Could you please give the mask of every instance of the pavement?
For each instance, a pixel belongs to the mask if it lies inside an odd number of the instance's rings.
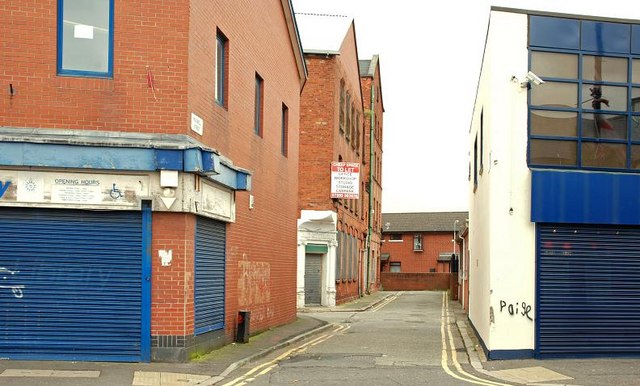
[[[24,361],[0,360],[0,386],[58,385],[125,386],[159,386],[196,385],[203,386],[221,384],[234,370],[263,357],[276,350],[286,347],[332,327],[329,323],[312,317],[310,313],[327,312],[363,312],[380,304],[398,292],[380,291],[335,307],[309,307],[299,310],[297,320],[289,324],[277,327],[252,336],[247,344],[230,344],[187,363],[118,363],[96,362]],[[640,385],[640,361],[636,359],[530,360],[487,361],[466,315],[458,302],[449,301],[450,315],[458,329],[460,339],[456,339],[456,351],[467,352],[467,358],[461,358],[460,362],[472,367],[476,372],[509,384],[586,386],[593,385]]]

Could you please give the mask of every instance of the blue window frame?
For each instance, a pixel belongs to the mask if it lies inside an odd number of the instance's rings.
[[[216,53],[215,76],[215,99],[216,103],[223,107],[227,107],[227,96],[228,74],[228,39],[218,30],[216,37]]]
[[[528,161],[530,167],[640,172],[640,56],[637,32],[640,26],[627,24],[536,16],[530,16],[529,69],[546,82],[529,90],[529,106],[528,129],[529,136]]]
[[[57,60],[57,74],[62,75],[96,77],[113,77],[113,34],[114,0],[58,0],[58,37]]]

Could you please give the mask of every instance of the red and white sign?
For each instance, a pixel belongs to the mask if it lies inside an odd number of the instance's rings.
[[[340,162],[331,162],[331,198],[354,199],[359,199],[360,163]]]

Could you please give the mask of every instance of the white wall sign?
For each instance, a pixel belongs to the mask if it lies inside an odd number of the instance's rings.
[[[191,113],[191,130],[201,135],[203,134],[203,127],[204,123],[202,118],[198,116],[194,113]]]
[[[359,199],[359,187],[360,183],[359,179],[360,175],[360,163],[340,162],[331,162],[331,198],[354,199]]]
[[[55,204],[60,207],[99,207],[112,208],[116,207],[129,208],[138,208],[140,204],[140,197],[149,196],[149,175],[123,175],[53,172],[7,171],[0,170],[0,203],[11,204],[29,203],[50,205]]]

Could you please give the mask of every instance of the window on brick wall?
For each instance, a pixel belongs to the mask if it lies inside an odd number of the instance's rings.
[[[392,233],[391,235],[390,233],[389,240],[392,242],[402,242],[402,234],[398,233]]]
[[[399,262],[390,262],[390,272],[395,273],[400,273],[401,271],[401,263]]]
[[[352,110],[350,106],[351,106],[351,98],[349,94],[347,94],[346,99],[346,107],[345,105],[346,112],[345,133],[345,137],[348,143],[350,141],[351,133],[351,124],[352,116],[351,114]]]
[[[113,77],[113,24],[114,0],[58,0],[58,27],[57,70],[58,74],[67,75],[104,77]]]
[[[255,77],[255,92],[254,115],[254,130],[255,134],[261,137],[263,136],[263,109],[264,87],[264,82],[262,78],[256,72]]]
[[[281,129],[281,152],[285,157],[288,156],[288,123],[289,119],[288,114],[288,108],[283,102],[282,106]]]
[[[346,102],[345,91],[345,85],[344,80],[341,80],[340,85],[340,93],[339,120],[339,129],[340,133],[344,133],[345,119],[345,106]]]
[[[216,103],[223,107],[227,107],[227,101],[228,69],[228,39],[219,31],[217,31],[216,42],[216,52],[215,75],[215,99]]]
[[[423,249],[423,238],[422,234],[414,234],[413,245],[413,250],[416,251],[422,251]]]

